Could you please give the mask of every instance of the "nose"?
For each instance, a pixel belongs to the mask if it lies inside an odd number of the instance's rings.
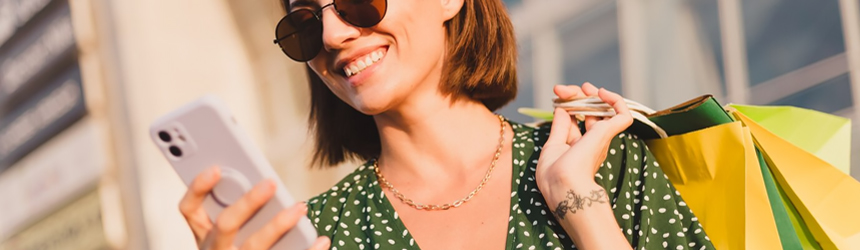
[[[349,24],[340,18],[335,8],[329,8],[323,10],[321,17],[323,24],[323,32],[322,37],[324,46],[327,51],[338,50],[343,49],[346,43],[360,37],[360,31],[358,27]]]

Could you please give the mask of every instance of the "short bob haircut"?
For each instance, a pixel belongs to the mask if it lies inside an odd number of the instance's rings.
[[[448,49],[439,89],[455,98],[469,98],[481,102],[491,111],[497,110],[515,98],[517,91],[516,61],[517,57],[515,37],[512,24],[501,0],[464,0],[463,6],[459,13],[446,23]],[[381,149],[379,134],[373,118],[357,111],[334,95],[309,66],[307,66],[311,95],[311,110],[309,118],[309,124],[316,138],[312,165],[326,167],[357,159],[365,161],[379,157]],[[289,0],[281,0],[285,10],[289,12]]]

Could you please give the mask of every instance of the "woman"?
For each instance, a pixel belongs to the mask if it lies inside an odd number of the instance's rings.
[[[516,92],[515,43],[512,27],[500,0],[335,0],[292,0],[285,5],[289,14],[278,24],[276,41],[291,59],[308,62],[312,96],[311,122],[316,132],[316,161],[330,166],[354,157],[367,162],[328,191],[284,212],[243,244],[242,249],[266,249],[306,213],[321,235],[313,249],[414,249],[578,249],[627,249],[634,248],[713,249],[699,223],[666,178],[643,143],[633,135],[622,133],[633,121],[621,96],[587,83],[582,86],[556,86],[553,91],[562,100],[595,95],[614,107],[617,115],[610,118],[587,117],[581,124],[562,110],[556,110],[551,127],[530,128],[491,113],[514,98]],[[243,222],[274,193],[270,182],[259,183],[243,200],[226,209],[213,225],[199,205],[218,180],[217,168],[199,175],[179,205],[199,242],[211,232],[217,235],[212,249],[235,249],[233,237]]]

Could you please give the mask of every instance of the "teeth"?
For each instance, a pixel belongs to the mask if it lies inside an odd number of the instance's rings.
[[[346,76],[349,77],[356,74],[360,72],[366,68],[372,65],[376,62],[382,59],[384,55],[384,52],[379,50],[371,53],[367,55],[363,58],[361,58],[344,67],[343,69]]]

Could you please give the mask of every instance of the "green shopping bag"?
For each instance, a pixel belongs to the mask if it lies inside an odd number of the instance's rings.
[[[821,249],[820,245],[815,241],[809,229],[805,226],[796,209],[790,202],[776,182],[760,150],[757,147],[756,152],[762,173],[772,210],[782,245],[783,249]]]

